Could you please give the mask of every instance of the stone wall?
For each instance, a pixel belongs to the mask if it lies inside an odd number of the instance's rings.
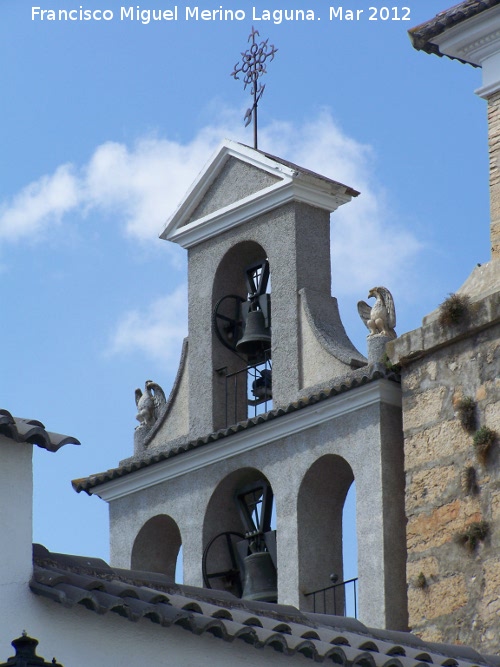
[[[388,350],[391,361],[402,365],[403,421],[405,448],[409,625],[419,635],[429,641],[470,644],[492,653],[499,650],[500,610],[500,445],[498,440],[482,461],[473,442],[475,432],[484,425],[500,433],[500,294],[496,293],[471,304],[469,318],[461,325],[443,329],[436,318],[389,344]],[[465,397],[473,398],[475,423],[472,428],[465,429],[459,418],[460,401]],[[489,533],[474,546],[474,539],[466,534],[472,530]]]

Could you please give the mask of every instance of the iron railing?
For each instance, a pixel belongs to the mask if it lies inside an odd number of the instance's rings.
[[[326,587],[309,592],[304,594],[305,597],[313,596],[313,613],[328,613],[341,616],[351,616],[357,619],[357,590],[356,583],[359,578],[353,578],[342,582],[334,583]],[[353,593],[348,596],[348,592]]]
[[[246,404],[246,418],[252,417],[272,409],[272,399],[271,360],[267,354],[265,360],[260,363],[254,364],[235,372],[225,374],[225,415],[226,427],[239,421],[242,417],[242,402]],[[245,384],[243,388],[241,382]]]

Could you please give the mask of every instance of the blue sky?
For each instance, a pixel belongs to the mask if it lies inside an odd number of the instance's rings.
[[[347,332],[364,353],[366,332],[355,306],[376,283],[386,285],[395,295],[399,334],[419,326],[422,317],[462,284],[476,263],[489,260],[486,103],[472,93],[481,83],[481,70],[412,50],[406,31],[447,7],[439,0],[375,1],[347,0],[344,8],[365,10],[360,21],[329,21],[326,0],[272,2],[233,0],[222,7],[245,10],[249,18],[240,22],[184,21],[184,4],[178,4],[178,22],[119,21],[120,4],[115,0],[81,2],[83,8],[114,11],[113,21],[61,22],[31,20],[32,5],[23,0],[0,0],[0,57],[2,178],[0,182],[0,292],[3,305],[2,406],[18,416],[40,419],[49,429],[79,437],[82,447],[66,447],[54,456],[39,450],[35,456],[35,539],[53,550],[108,557],[107,508],[103,501],[74,493],[69,480],[113,467],[132,454],[135,422],[134,390],[150,377],[170,391],[186,329],[186,264],[183,250],[157,238],[166,221],[203,165],[224,137],[251,143],[252,137],[241,121],[251,98],[229,75],[245,47],[252,23],[252,9],[312,8],[322,21],[274,23],[254,20],[254,26],[280,50],[269,67],[260,112],[260,147],[361,190],[361,197],[335,214],[332,221],[333,294],[338,297]],[[410,7],[410,21],[368,21],[369,6]],[[80,2],[38,0],[41,9],[80,9]],[[162,0],[149,0],[141,9],[166,9],[174,5]],[[203,0],[199,8],[219,8]]]

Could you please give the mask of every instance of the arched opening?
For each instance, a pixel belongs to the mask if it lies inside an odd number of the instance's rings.
[[[344,562],[344,554],[350,559],[357,549],[355,525],[355,509],[352,505],[354,476],[350,465],[340,456],[329,454],[318,459],[309,469],[303,479],[299,490],[298,509],[299,586],[301,593],[301,607],[306,610],[339,615],[355,615],[351,588],[342,584],[353,576],[352,562]],[[350,498],[345,511],[346,499],[351,488]]]
[[[175,582],[182,584],[184,581],[184,577],[183,570],[184,572],[183,563],[183,548],[181,544],[176,561],[175,572]]]
[[[344,504],[342,517],[343,557],[343,580],[350,583],[345,585],[345,616],[357,617],[358,603],[358,588],[357,584],[358,572],[358,548],[357,535],[356,512],[356,483],[354,479],[349,489]]]
[[[177,561],[182,542],[180,531],[175,521],[169,515],[157,515],[147,521],[136,536],[132,550],[131,567],[133,569],[165,574],[175,581]]]
[[[266,252],[262,246],[252,241],[245,241],[234,246],[225,254],[216,270],[212,291],[213,331],[214,395],[219,398],[214,403],[214,423],[219,428],[248,418],[260,412],[271,409],[272,387],[270,361],[271,334],[270,323],[270,289],[269,266]],[[236,349],[243,339],[247,341],[245,348]]]
[[[228,591],[238,596],[248,599],[273,601],[277,598],[276,567],[276,530],[272,529],[273,515],[273,492],[268,480],[259,470],[252,468],[245,468],[233,472],[221,481],[213,493],[208,505],[204,521],[203,536],[204,551],[202,564],[204,585],[210,588]],[[265,572],[269,586],[264,586],[260,575]],[[254,573],[260,582],[255,586]]]

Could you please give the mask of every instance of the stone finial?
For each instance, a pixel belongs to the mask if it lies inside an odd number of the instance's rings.
[[[166,403],[166,398],[162,388],[156,383],[151,380],[147,380],[145,384],[145,391],[143,392],[138,387],[135,391],[135,399],[138,412],[136,418],[139,422],[137,429],[144,428],[151,429],[159,417],[162,410]]]
[[[364,301],[359,301],[357,305],[359,314],[369,331],[368,338],[368,359],[369,363],[376,363],[381,362],[385,354],[385,349],[386,343],[398,336],[394,328],[396,324],[396,316],[394,302],[391,292],[387,288],[379,286],[373,288],[369,291],[368,298],[376,298],[376,302],[372,307]]]
[[[396,318],[394,302],[391,292],[386,287],[374,287],[369,291],[368,298],[376,298],[376,302],[372,307],[364,301],[358,301],[358,313],[370,332],[368,337],[380,335],[393,339],[398,337],[394,329],[396,322]]]

